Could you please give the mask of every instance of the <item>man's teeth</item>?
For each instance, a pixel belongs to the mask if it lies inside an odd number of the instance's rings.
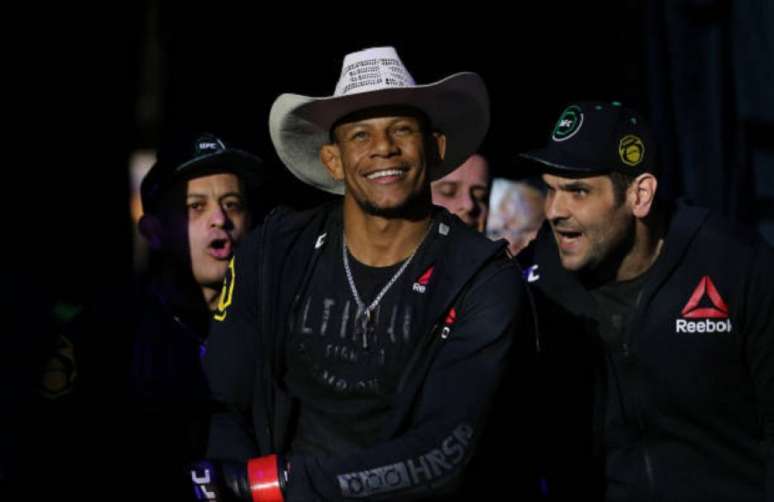
[[[375,172],[368,175],[367,174],[367,178],[371,180],[383,177],[392,176],[399,176],[403,174],[403,171],[396,169],[389,169]]]

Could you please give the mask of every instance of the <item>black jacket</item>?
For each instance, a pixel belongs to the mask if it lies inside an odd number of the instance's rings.
[[[663,251],[649,272],[620,349],[606,348],[598,335],[596,303],[571,273],[562,268],[550,228],[544,227],[535,246],[533,267],[528,270],[537,305],[543,351],[546,406],[553,421],[548,424],[549,489],[558,499],[575,498],[582,492],[599,494],[604,489],[608,500],[740,501],[774,500],[774,254],[758,237],[734,231],[703,209],[679,204],[672,213]]]
[[[503,243],[493,243],[477,235],[445,211],[433,224],[444,243],[444,252],[430,258],[435,270],[424,295],[415,295],[422,302],[421,341],[405,369],[392,399],[390,416],[371,446],[351,454],[319,457],[292,455],[287,500],[292,501],[433,497],[456,485],[480,435],[482,423],[503,374],[515,327],[521,337],[532,338],[526,295],[516,264],[505,257]],[[287,453],[294,403],[283,390],[283,353],[289,318],[315,269],[327,234],[341,231],[340,203],[306,213],[275,212],[238,250],[222,302],[223,308],[214,323],[205,362],[213,393],[228,409],[213,418],[209,451],[211,458],[244,459],[274,452]],[[453,306],[458,316],[453,323],[446,318]]]
[[[210,409],[209,392],[200,357],[201,342],[207,333],[209,312],[192,312],[166,305],[152,287],[139,284],[136,290],[112,291],[67,324],[59,335],[56,351],[52,350],[50,367],[68,369],[67,385],[49,389],[38,402],[38,414],[29,418],[29,426],[38,429],[33,439],[37,444],[27,444],[27,450],[35,454],[34,490],[26,495],[34,499],[50,490],[58,495],[111,495],[115,500],[150,498],[154,500],[189,500],[192,492],[188,464],[203,457],[208,432]],[[43,381],[58,382],[50,370],[43,373]],[[112,494],[116,489],[116,479],[120,479],[120,494]]]

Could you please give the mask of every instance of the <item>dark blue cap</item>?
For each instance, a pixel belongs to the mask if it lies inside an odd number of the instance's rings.
[[[227,172],[234,173],[247,185],[248,189],[255,189],[263,183],[263,163],[260,158],[242,150],[230,147],[221,139],[209,133],[181,136],[161,147],[156,162],[142,180],[140,190],[143,209],[146,213],[152,213],[156,211],[161,200],[169,189],[178,182],[206,175]]]

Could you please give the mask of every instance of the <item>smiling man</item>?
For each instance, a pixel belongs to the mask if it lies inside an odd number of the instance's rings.
[[[524,287],[515,264],[507,259],[504,244],[491,242],[431,203],[430,184],[457,166],[479,146],[489,125],[489,103],[483,83],[475,73],[459,73],[433,84],[417,86],[393,48],[375,48],[347,55],[334,96],[320,99],[284,93],[274,103],[270,117],[270,132],[279,157],[298,178],[318,188],[344,196],[341,200],[307,213],[276,212],[237,253],[229,281],[234,287],[214,327],[212,341],[205,361],[213,392],[229,412],[214,416],[208,462],[191,470],[198,494],[223,499],[229,492],[247,500],[326,500],[430,498],[455,491],[478,442],[486,413],[503,374],[515,329],[521,339],[532,340]]]
[[[547,147],[524,155],[542,172],[547,191],[545,209],[547,222],[535,243],[529,277],[535,292],[542,345],[544,395],[548,488],[558,500],[599,499],[603,495],[610,501],[654,500],[675,501],[764,501],[774,497],[774,367],[774,253],[759,237],[722,221],[705,209],[658,199],[656,146],[642,117],[619,104],[585,102],[568,106],[559,118]]]

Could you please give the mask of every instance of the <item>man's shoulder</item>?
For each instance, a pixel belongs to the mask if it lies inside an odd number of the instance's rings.
[[[732,220],[728,217],[709,210],[707,218],[705,223],[702,227],[699,234],[703,239],[710,240],[715,244],[721,246],[733,246],[747,248],[751,248],[759,246],[769,246],[755,229],[747,224]]]
[[[540,229],[536,238],[515,257],[521,268],[523,276],[527,283],[536,288],[548,287],[562,289],[567,282],[571,280],[571,274],[562,267],[559,259],[558,250],[549,224],[546,221]]]
[[[309,209],[298,210],[285,206],[279,206],[268,213],[264,220],[263,225],[269,225],[276,231],[299,231],[316,222],[321,222],[327,219],[330,215],[341,211],[341,204],[340,200],[334,200]]]
[[[478,294],[507,295],[519,295],[522,288],[520,265],[509,254],[507,250],[507,243],[503,240],[493,241],[481,233],[464,224],[456,217],[445,211],[437,219],[439,228],[439,232],[443,233],[443,225],[448,225],[448,241],[444,251],[446,262],[450,267],[462,275],[471,274],[472,278],[471,287],[477,290]],[[467,269],[467,273],[462,272]]]
[[[457,217],[453,215],[443,208],[437,207],[433,220],[437,227],[437,232],[443,237],[447,238],[449,252],[455,252],[469,260],[479,257],[484,260],[493,255],[501,255],[507,257],[504,251],[507,245],[504,241],[493,241],[480,232],[466,225]]]
[[[260,224],[250,231],[240,245],[237,251],[238,255],[254,255],[264,241],[270,243],[273,250],[285,250],[295,244],[299,238],[307,237],[311,239],[317,238],[318,233],[322,231],[330,217],[340,210],[340,203],[332,202],[310,209],[300,211],[284,206],[279,206],[271,210]]]
[[[754,228],[749,225],[731,219],[715,211],[688,203],[679,201],[672,211],[672,224],[674,228],[670,231],[665,245],[670,246],[675,241],[683,239],[685,235],[695,235],[690,243],[691,251],[707,259],[722,260],[728,267],[732,267],[736,264],[742,264],[753,254],[759,253],[772,254],[771,247]]]

